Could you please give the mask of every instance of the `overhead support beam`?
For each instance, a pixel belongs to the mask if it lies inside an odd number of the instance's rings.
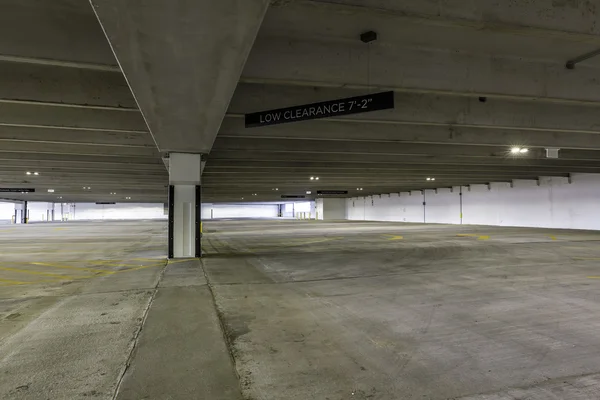
[[[470,2],[378,2],[379,7],[359,0],[352,0],[343,2],[327,0],[295,0],[291,2],[274,3],[273,9],[292,7],[296,10],[311,9],[315,13],[323,13],[331,16],[342,15],[358,15],[364,18],[392,19],[400,23],[422,24],[429,26],[472,29],[477,31],[508,32],[521,36],[561,38],[578,42],[599,43],[600,28],[596,24],[597,13],[595,9],[586,9],[584,4],[579,5],[566,2],[533,2],[529,1],[514,3]]]
[[[558,159],[534,158],[530,157],[524,158],[516,158],[500,156],[484,157],[465,157],[460,155],[438,154],[443,151],[439,150],[436,155],[428,154],[411,154],[400,157],[396,154],[382,153],[352,153],[314,152],[309,155],[305,152],[288,152],[284,151],[274,152],[266,149],[249,151],[228,149],[230,150],[216,150],[211,153],[207,163],[208,168],[215,159],[224,162],[229,162],[229,160],[272,161],[284,162],[299,161],[342,163],[351,162],[361,166],[384,164],[423,164],[444,166],[449,165],[456,165],[475,166],[480,165],[521,166],[525,168],[536,166],[559,167],[588,167],[597,168],[599,164],[596,160],[579,159],[575,160],[562,157]]]
[[[55,102],[50,101],[30,100],[26,100],[10,98],[0,98],[0,104],[11,104],[24,105],[39,106],[82,109],[93,110],[113,111],[117,111],[134,112],[139,113],[139,109],[136,107],[103,106],[99,105],[95,105],[71,103]]]
[[[55,144],[95,146],[130,147],[150,148],[155,149],[155,146],[150,135],[146,132],[133,132],[111,131],[91,129],[69,128],[54,127],[50,128],[40,126],[28,127],[0,124],[0,142],[26,142],[44,144],[50,143]],[[0,149],[3,149],[2,145],[0,145]]]
[[[582,133],[568,132],[562,133],[537,130],[525,130],[494,128],[483,128],[436,124],[411,125],[407,124],[380,124],[375,127],[370,122],[359,122],[348,120],[311,121],[292,124],[271,126],[250,130],[244,128],[243,120],[233,119],[226,119],[217,140],[228,139],[252,140],[289,139],[289,145],[300,139],[318,141],[351,141],[374,142],[387,141],[395,144],[400,143],[440,144],[455,145],[486,146],[505,146],[506,151],[510,146],[551,147],[562,148],[600,150],[600,131],[591,133]]]
[[[50,127],[56,127],[68,129],[86,129],[122,132],[145,132],[149,135],[145,122],[137,109],[133,109],[126,112],[122,109],[105,109],[57,106],[50,104],[7,102],[0,101],[0,124],[7,126]]]
[[[16,56],[12,55],[0,54],[0,61],[10,62],[24,64],[28,64],[50,66],[90,70],[119,73],[121,72],[118,66],[114,65],[95,64],[82,62],[77,62],[51,59]]]
[[[72,154],[66,159],[61,154],[26,152],[21,152],[5,151],[5,148],[0,148],[0,160],[3,164],[8,161],[34,163],[38,162],[47,165],[73,165],[71,163],[87,165],[95,165],[105,163],[109,163],[112,165],[120,165],[124,166],[131,165],[132,167],[139,166],[143,167],[147,166],[152,168],[157,167],[163,167],[163,165],[158,157],[154,154],[148,157],[112,155],[108,153],[93,155]]]
[[[123,76],[113,72],[72,69],[47,65],[17,64],[10,62],[0,62],[0,99],[37,103],[61,103],[78,106],[89,106],[119,108],[136,108],[135,102]]]
[[[583,67],[578,74],[572,74],[559,64],[537,59],[518,59],[480,54],[460,53],[433,49],[377,45],[365,46],[362,42],[341,44],[332,40],[261,37],[256,43],[245,66],[241,82],[248,83],[348,88],[368,91],[381,90],[393,90],[398,92],[421,93],[467,96],[480,96],[509,99],[532,100],[571,104],[594,104],[600,101],[600,83],[597,79],[599,68]]]
[[[216,136],[270,1],[266,0],[175,0],[171,1],[157,0],[90,0],[90,1],[157,145],[162,152],[208,153]]]
[[[397,92],[395,96],[395,108],[376,112],[321,120],[321,122],[334,122],[338,121],[364,123],[370,123],[375,125],[448,126],[487,129],[510,129],[553,132],[600,133],[598,118],[600,103],[595,103],[585,107],[565,104],[544,103],[503,99],[488,99],[484,102],[476,96],[446,96]],[[243,118],[244,114],[254,112],[361,95],[365,91],[340,88],[254,84],[241,84],[237,87],[228,111],[228,120]]]
[[[25,153],[29,155],[34,153],[45,154],[85,156],[130,157],[153,157],[160,158],[155,147],[121,147],[106,145],[76,144],[54,143],[46,143],[42,146],[33,142],[23,142],[10,141],[2,143],[0,147],[0,152],[15,153]]]

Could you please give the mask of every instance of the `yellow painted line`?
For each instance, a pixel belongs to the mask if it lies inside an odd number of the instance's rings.
[[[51,267],[61,269],[69,269],[85,271],[92,272],[99,272],[109,274],[111,274],[115,272],[113,271],[92,268],[78,267],[65,265],[52,263],[33,262],[28,264],[43,266]]]
[[[403,236],[393,235],[395,236],[388,237],[387,241],[388,240],[403,240]]]
[[[600,279],[600,276],[589,276],[586,278],[591,279]]]
[[[271,248],[285,248],[303,246],[313,244],[321,243],[330,241],[343,239],[343,237],[336,237],[332,238],[329,238],[311,241],[291,244],[286,245],[284,244],[280,244],[266,245],[259,247],[254,247],[247,249],[251,251],[263,250]]]
[[[579,260],[600,260],[600,258],[598,257],[572,257],[572,259]]]
[[[460,237],[477,237],[478,240],[488,240],[490,237],[488,235],[470,234],[458,234],[455,236]]]
[[[555,236],[551,235],[549,236],[551,240],[557,240],[557,238]]]
[[[27,282],[19,281],[9,280],[0,278],[0,282],[4,283],[8,285],[15,285],[28,284],[32,282]]]
[[[57,274],[44,272],[34,271],[19,269],[14,268],[0,267],[0,270],[18,273],[34,275],[54,277],[56,279],[77,279],[73,277]]]

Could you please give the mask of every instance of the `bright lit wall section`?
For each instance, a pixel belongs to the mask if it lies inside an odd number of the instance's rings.
[[[348,199],[346,203],[349,220],[393,221],[408,222],[532,227],[600,230],[600,174],[573,174],[569,177],[541,177],[535,180],[517,180],[439,189],[386,194]]]

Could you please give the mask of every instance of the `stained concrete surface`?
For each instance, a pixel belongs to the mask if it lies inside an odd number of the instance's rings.
[[[116,400],[162,399],[187,399],[242,400],[239,383],[214,305],[212,295],[205,279],[199,260],[170,263],[161,281],[128,369],[125,375]]]
[[[0,227],[0,399],[57,399],[112,398],[127,361],[159,277],[165,265],[165,222],[136,221],[85,223],[18,225]]]
[[[575,400],[600,398],[600,249],[600,232],[464,226],[354,222],[274,221],[206,221],[203,261],[174,262],[165,269],[165,222],[77,223],[0,227],[0,399],[273,399],[457,399],[467,400],[563,399]]]
[[[205,267],[232,349],[244,394],[249,399],[434,399],[504,400],[513,399],[600,399],[600,232],[491,227],[354,222],[332,223],[301,221],[224,221],[205,223]]]

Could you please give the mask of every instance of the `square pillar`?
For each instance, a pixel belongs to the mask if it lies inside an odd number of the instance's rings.
[[[179,153],[171,153],[169,159],[169,194],[168,209],[169,213],[168,252],[168,258],[193,258],[201,257],[201,182],[202,160],[201,154]]]

